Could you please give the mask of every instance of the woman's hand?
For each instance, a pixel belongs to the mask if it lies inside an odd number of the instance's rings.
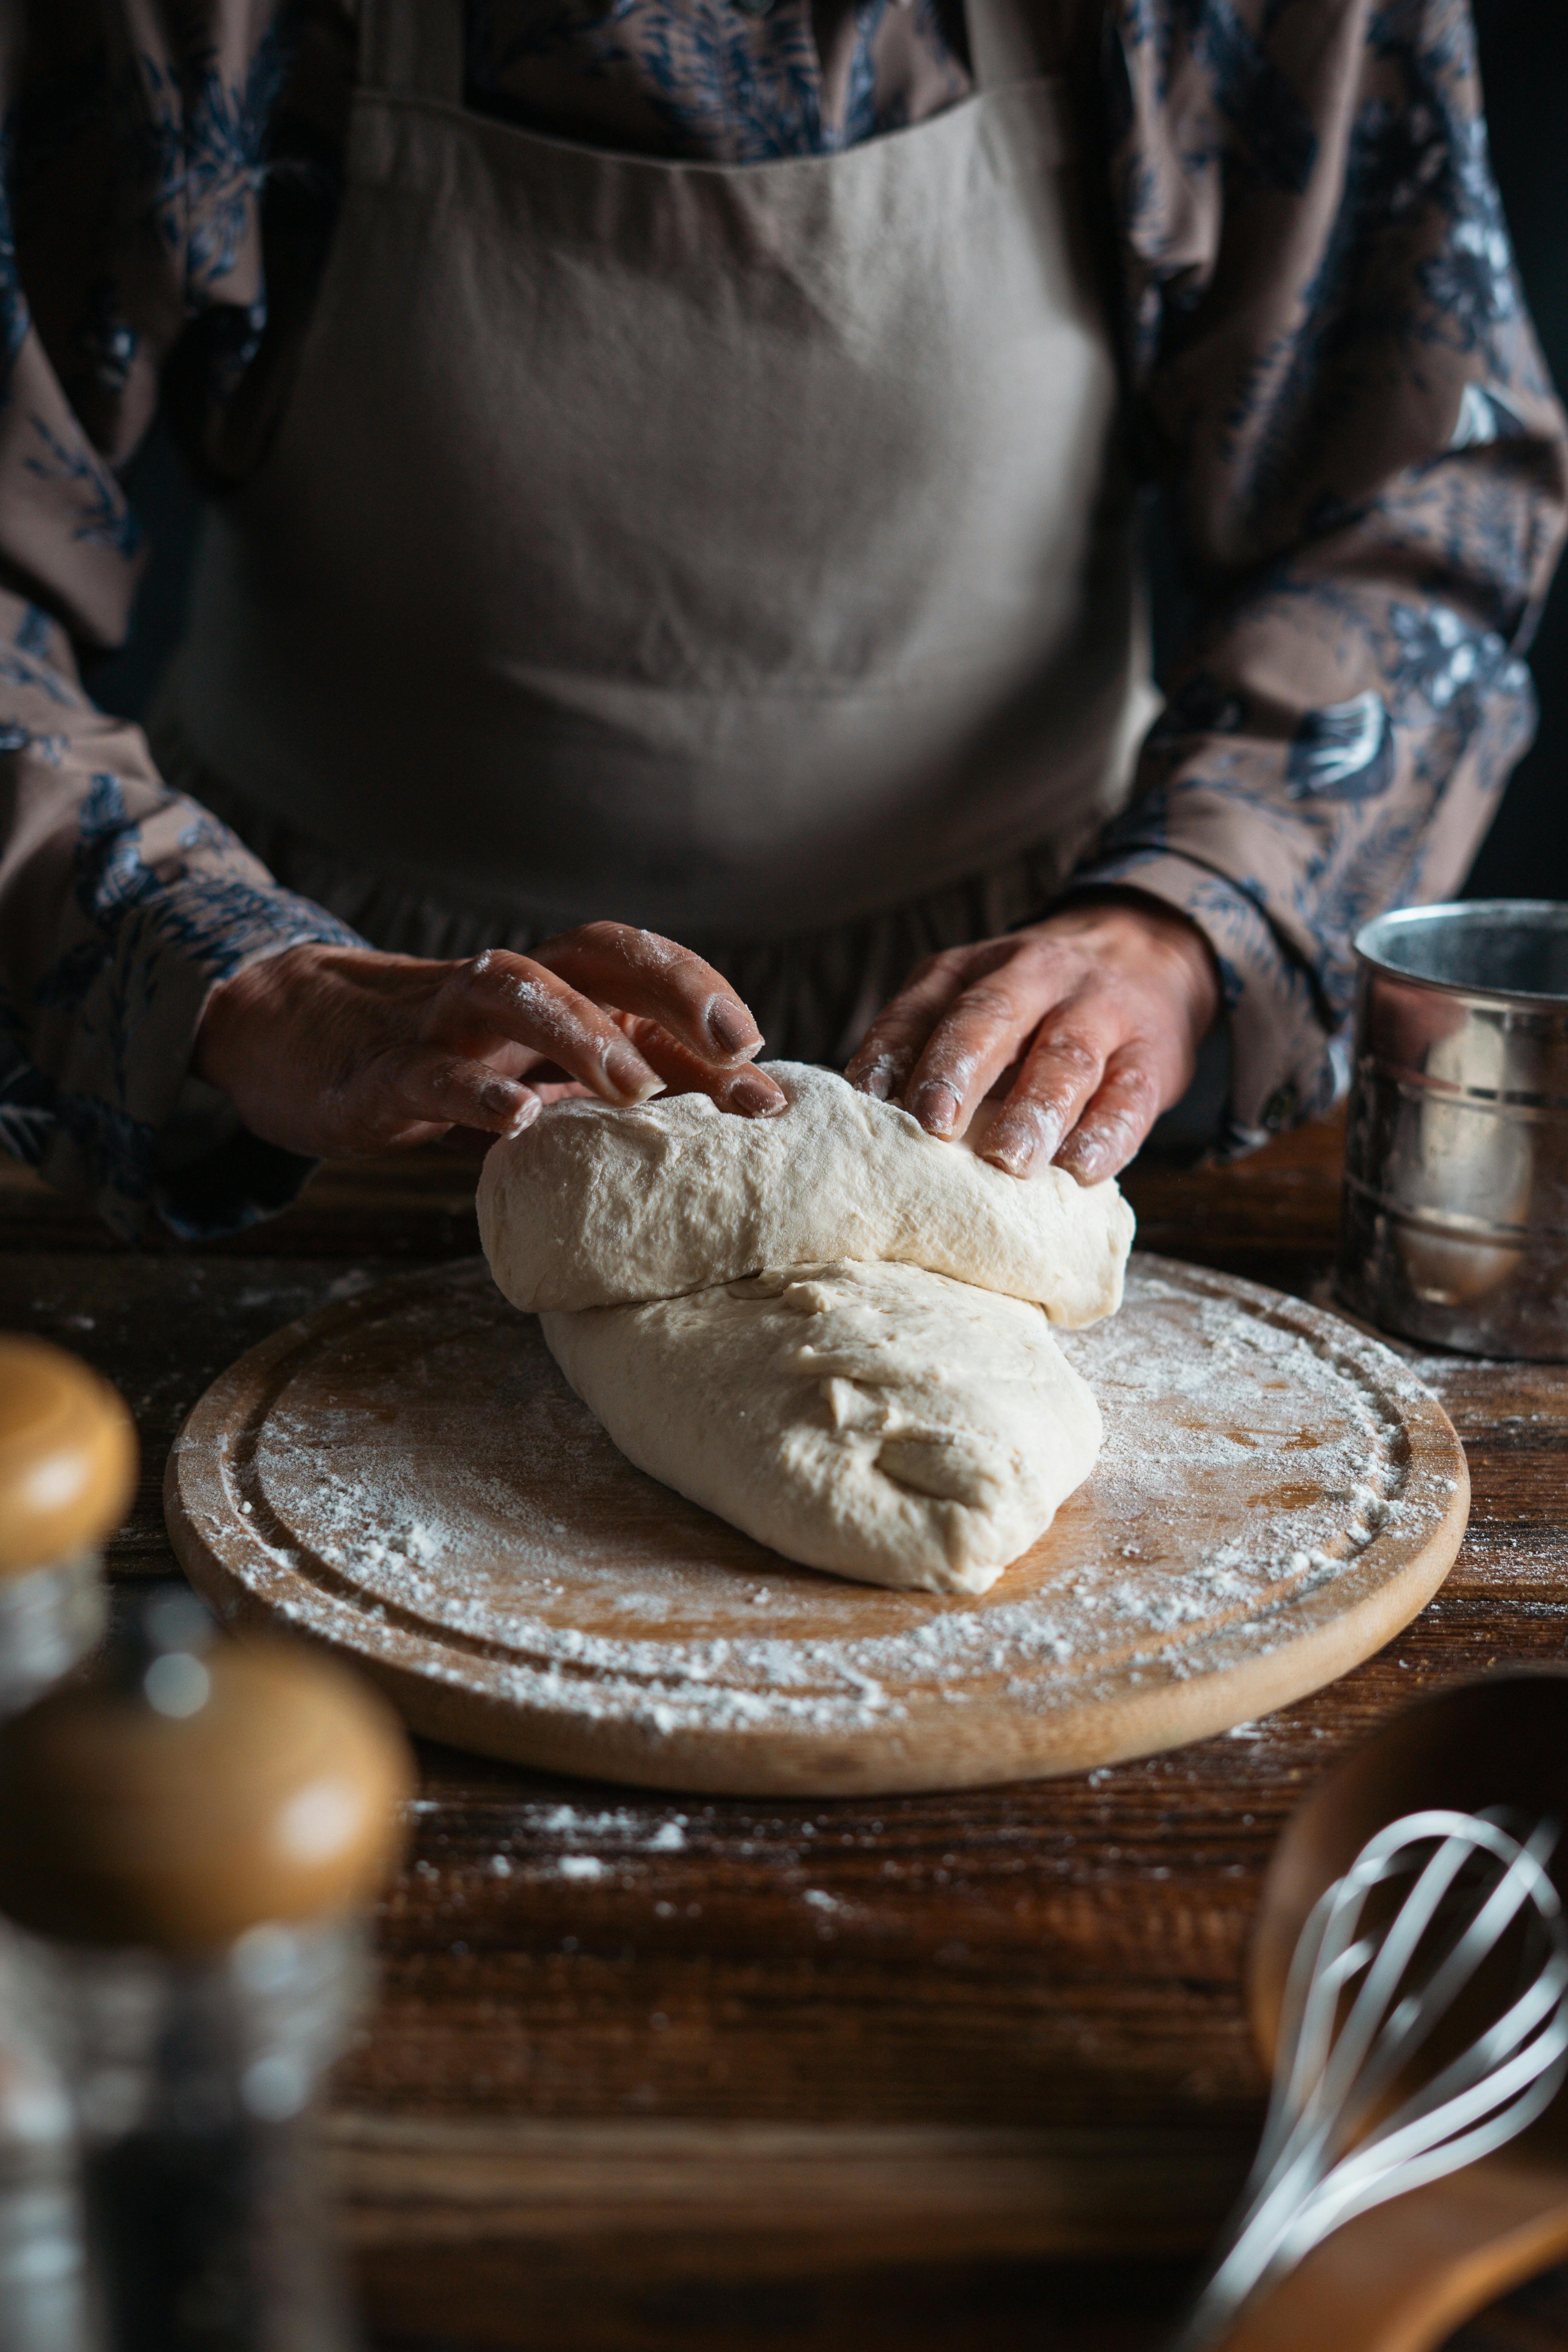
[[[1197,1046],[1217,1015],[1221,995],[1213,955],[1200,931],[1185,917],[1150,899],[1089,900],[1005,938],[945,951],[925,961],[877,1019],[847,1068],[849,1082],[881,1099],[900,1098],[929,1132],[961,1137],[988,1094],[1005,1100],[981,1148],[984,1158],[1020,1176],[1056,1160],[1086,1186],[1113,1175],[1131,1159],[1159,1113],[1182,1097],[1194,1074]]]
[[[457,1128],[492,1136],[518,1133],[536,1117],[545,1094],[586,1090],[613,1104],[635,1104],[659,1091],[706,1091],[721,1108],[756,1117],[782,1111],[786,1098],[772,1079],[748,1066],[763,1041],[750,1013],[720,974],[695,955],[653,933],[603,921],[553,938],[527,957],[497,949],[452,963],[316,944],[299,946],[250,966],[213,989],[200,1022],[193,1064],[195,1075],[226,1093],[254,1134],[307,1157],[351,1155],[434,1139]]]

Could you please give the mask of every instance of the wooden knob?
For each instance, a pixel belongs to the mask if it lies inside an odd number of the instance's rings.
[[[121,1521],[134,1494],[138,1446],[130,1415],[114,1389],[73,1357],[40,1339],[0,1336],[0,1576],[13,1575],[99,1545]]]
[[[399,1724],[383,1701],[350,1673],[301,1648],[213,1639],[199,1603],[178,1595],[159,1604],[139,1654],[110,1661],[92,1683],[55,1692],[0,1729],[0,1909],[33,1932],[82,1944],[149,1947],[184,1954],[216,1951],[262,1921],[300,1922],[365,1906],[384,1881],[401,1839],[402,1804],[413,1788],[412,1759]]]

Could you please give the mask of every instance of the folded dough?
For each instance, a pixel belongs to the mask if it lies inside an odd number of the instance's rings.
[[[679,1296],[773,1267],[836,1260],[899,1261],[1042,1307],[1054,1323],[1075,1328],[1115,1311],[1134,1223],[1114,1181],[1085,1189],[1054,1166],[1021,1181],[975,1157],[972,1136],[961,1144],[932,1139],[907,1111],[855,1091],[837,1074],[806,1065],[765,1065],[790,1098],[790,1109],[774,1118],[747,1119],[721,1113],[700,1093],[656,1099],[632,1109],[577,1099],[551,1106],[527,1131],[494,1145],[485,1161],[477,1201],[484,1248],[501,1292],[523,1311],[570,1310]]]
[[[1058,1351],[1040,1307],[902,1263],[842,1263],[787,1268],[684,1297],[542,1317],[542,1333],[567,1379],[637,1465],[789,1558],[867,1581],[942,1593],[980,1593],[1047,1528],[1059,1503],[1089,1475],[1100,1447],[1100,1415],[1091,1391]]]

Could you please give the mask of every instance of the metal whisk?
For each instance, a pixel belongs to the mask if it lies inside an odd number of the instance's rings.
[[[1202,2352],[1218,2340],[1249,2298],[1292,2270],[1313,2246],[1355,2215],[1478,2160],[1512,2139],[1545,2111],[1568,2076],[1568,1924],[1545,1864],[1559,1837],[1556,1822],[1542,1822],[1521,1841],[1499,1814],[1433,1810],[1410,1814],[1380,1830],[1316,1905],[1300,1934],[1285,1991],[1273,2094],[1258,2157],[1215,2272],[1170,2352]],[[1401,2095],[1402,2078],[1517,1920],[1522,1945],[1510,1997],[1463,2051]],[[1403,1879],[1413,1882],[1385,1926],[1363,1931],[1363,1914],[1374,1890]]]

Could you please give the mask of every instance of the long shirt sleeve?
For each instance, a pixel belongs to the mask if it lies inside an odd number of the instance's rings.
[[[248,963],[304,940],[354,940],[332,916],[281,889],[232,833],[160,779],[141,730],[97,710],[80,683],[76,649],[112,646],[123,636],[143,552],[115,469],[132,453],[153,413],[167,353],[190,331],[232,358],[256,329],[260,284],[254,204],[244,200],[243,152],[215,175],[199,168],[224,82],[194,54],[132,52],[92,37],[84,11],[10,12],[0,54],[5,130],[0,176],[0,1142],[64,1191],[91,1199],[115,1231],[134,1239],[151,1210],[183,1234],[232,1230],[285,1205],[310,1166],[245,1132],[225,1098],[189,1075],[196,1028],[210,987]],[[135,114],[164,133],[161,210],[111,166],[133,153]],[[96,260],[98,298],[73,334],[59,332],[61,304]],[[102,115],[119,69],[125,135],[109,137]],[[252,77],[258,68],[235,10],[229,45]],[[105,185],[125,207],[105,237]]]
[[[95,710],[77,683],[68,641],[37,606],[0,593],[0,1142],[64,1191],[91,1198],[114,1229],[133,1239],[151,1207],[184,1235],[233,1230],[287,1203],[310,1165],[248,1135],[223,1097],[188,1076],[196,1025],[211,985],[258,959],[300,941],[354,938],[323,911],[280,889],[231,833],[159,779],[140,730]]]
[[[1083,878],[1136,886],[1180,908],[1205,930],[1218,961],[1231,1020],[1231,1147],[1327,1108],[1344,1084],[1355,929],[1384,908],[1445,898],[1461,882],[1535,719],[1526,649],[1564,533],[1564,428],[1522,299],[1490,171],[1469,16],[1458,0],[1332,0],[1177,11],[1121,0],[1111,14],[1108,82],[1120,130],[1115,181],[1138,425],[1147,470],[1163,483],[1195,614],[1163,715],[1145,748],[1133,799]]]
[[[1564,430],[1521,299],[1489,165],[1467,0],[1025,0],[1042,67],[1068,77],[1104,214],[1136,461],[1164,486],[1196,615],[1129,809],[1081,877],[1148,890],[1188,912],[1215,949],[1232,1039],[1232,1144],[1326,1108],[1342,1081],[1354,928],[1384,906],[1445,894],[1459,880],[1533,721],[1524,651],[1564,527]],[[185,1231],[237,1223],[281,1202],[303,1170],[248,1139],[188,1068],[205,992],[239,964],[301,940],[352,936],[277,884],[229,832],[160,781],[139,731],[93,710],[73,657],[122,638],[142,557],[120,478],[161,402],[197,473],[218,491],[253,473],[285,402],[334,217],[356,44],[349,0],[215,0],[176,10],[130,0],[24,0],[0,14],[0,1138],[132,1233],[152,1208]],[[468,8],[468,105],[564,138],[735,164],[784,154],[829,153],[942,110],[970,89],[962,0],[775,0],[766,14],[668,0],[488,0]]]

